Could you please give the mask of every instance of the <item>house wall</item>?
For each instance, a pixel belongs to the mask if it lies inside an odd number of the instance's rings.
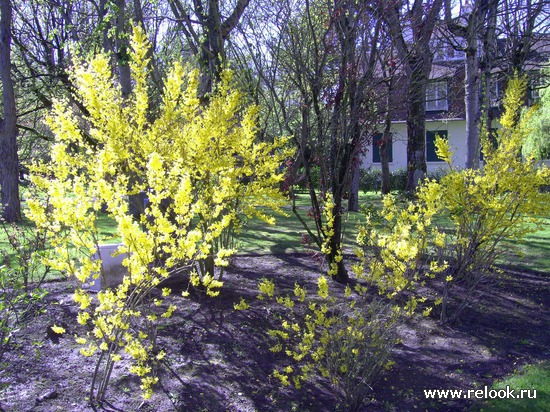
[[[465,167],[466,151],[466,125],[465,120],[460,119],[458,120],[448,120],[426,121],[426,131],[447,131],[450,146],[454,153],[452,161],[454,167],[461,168]],[[407,163],[407,127],[405,122],[395,122],[392,124],[393,144],[393,160],[390,164],[390,170],[394,171],[398,169],[406,169]],[[381,168],[380,163],[373,163],[373,148],[371,144],[363,159],[362,167],[366,169],[373,168]],[[448,167],[443,161],[436,162],[427,162],[427,169],[430,171]]]

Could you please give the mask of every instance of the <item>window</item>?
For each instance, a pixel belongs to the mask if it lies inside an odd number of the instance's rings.
[[[441,111],[448,110],[448,99],[447,82],[445,81],[434,82],[428,83],[426,94],[426,111]]]
[[[434,52],[434,62],[443,61],[447,61],[458,60],[463,58],[462,53],[454,49],[454,47],[446,40],[440,39],[431,42],[431,48]]]
[[[372,152],[373,156],[373,163],[381,163],[380,150],[380,145],[382,141],[383,135],[382,133],[376,133],[378,134],[374,135],[373,140],[372,146],[373,146]],[[389,162],[393,162],[393,156],[392,143],[391,141],[387,148],[388,160]]]
[[[438,131],[426,131],[426,162],[433,162],[444,161],[437,156],[435,148],[435,138],[437,134],[441,138],[447,140],[448,136],[448,132],[446,130],[442,130]]]

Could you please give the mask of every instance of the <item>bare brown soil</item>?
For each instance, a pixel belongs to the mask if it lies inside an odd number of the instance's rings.
[[[159,323],[159,345],[168,353],[169,367],[159,369],[160,383],[151,399],[144,402],[140,395],[138,378],[124,373],[120,366],[115,368],[105,404],[93,406],[89,405],[89,383],[96,359],[81,357],[73,336],[84,331],[76,322],[77,308],[71,298],[73,284],[68,281],[47,283],[49,294],[25,327],[18,332],[15,342],[6,355],[0,380],[0,410],[17,412],[30,411],[285,411],[334,411],[340,408],[341,396],[328,382],[321,379],[310,382],[301,390],[281,386],[271,375],[274,368],[287,363],[286,356],[269,352],[270,341],[265,332],[275,321],[272,307],[256,300],[258,280],[263,277],[273,278],[280,287],[292,288],[295,281],[314,283],[320,270],[309,255],[288,254],[275,256],[239,256],[225,279],[225,286],[218,298],[208,298],[197,294],[185,300],[175,293],[168,299],[179,304],[171,319]],[[482,295],[464,312],[459,324],[443,327],[435,318],[422,318],[408,321],[399,328],[401,342],[394,350],[395,365],[379,379],[364,409],[366,411],[401,411],[422,410],[459,411],[470,409],[471,401],[425,400],[423,389],[473,389],[487,385],[526,364],[550,358],[550,277],[548,273],[507,271],[496,282],[481,288]],[[64,325],[68,333],[58,338],[47,333],[49,325]],[[232,310],[242,295],[252,305],[246,312]]]

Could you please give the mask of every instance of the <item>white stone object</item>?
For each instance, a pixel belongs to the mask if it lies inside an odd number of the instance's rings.
[[[127,268],[121,263],[129,254],[124,253],[113,256],[113,255],[122,244],[107,244],[105,245],[99,245],[99,250],[94,254],[93,259],[102,259],[102,271],[96,279],[90,279],[89,284],[89,290],[97,292],[109,288],[113,288],[121,284],[124,276],[128,274]]]

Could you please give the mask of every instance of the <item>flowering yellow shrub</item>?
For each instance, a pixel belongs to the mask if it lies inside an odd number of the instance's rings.
[[[160,107],[152,108],[147,83],[147,52],[149,47],[144,34],[137,28],[133,35],[131,63],[135,92],[126,100],[112,78],[108,57],[99,55],[88,64],[75,69],[74,80],[82,103],[88,112],[85,124],[80,123],[67,102],[57,102],[48,122],[57,140],[51,151],[51,162],[34,166],[32,181],[51,199],[49,208],[37,197],[29,200],[29,216],[39,226],[49,230],[56,253],[47,263],[85,283],[101,272],[101,262],[92,258],[98,249],[97,215],[102,208],[115,220],[122,245],[117,252],[128,254],[123,263],[129,271],[120,287],[99,292],[95,307],[86,291],[77,288],[74,297],[82,309],[77,320],[82,324],[92,323],[93,331],[77,340],[83,345],[82,353],[89,356],[101,351],[99,363],[106,362],[102,375],[96,375],[92,384],[92,396],[103,398],[113,363],[121,359],[121,348],[132,361],[131,372],[141,376],[144,396],[149,397],[156,378],[151,364],[161,359],[155,344],[155,322],[159,316],[168,317],[177,309],[174,305],[162,314],[154,308],[162,303],[161,299],[148,300],[150,290],[172,274],[188,272],[190,284],[203,287],[208,295],[215,296],[222,284],[219,274],[214,273],[214,266],[223,267],[235,250],[227,247],[230,234],[241,227],[245,219],[255,216],[273,224],[273,219],[265,213],[266,207],[279,212],[286,200],[278,188],[283,176],[277,171],[289,153],[285,139],[278,139],[273,143],[257,142],[257,107],[245,107],[241,93],[233,89],[230,72],[223,72],[221,83],[205,107],[197,97],[198,73],[175,64],[167,76]],[[128,199],[141,193],[146,195],[148,201],[143,213],[137,219],[129,213]],[[96,395],[93,394],[96,378],[101,380]],[[168,296],[171,290],[164,288],[161,296]]]
[[[274,283],[264,279],[259,285],[259,300],[274,299],[280,304],[280,326],[267,332],[276,340],[270,351],[285,353],[291,361],[272,373],[284,384],[300,387],[314,372],[328,378],[344,393],[348,409],[359,408],[377,374],[387,365],[391,347],[396,343],[395,328],[402,316],[412,316],[427,298],[419,293],[419,287],[428,279],[438,278],[443,285],[443,295],[434,302],[442,305],[443,311],[452,291],[451,286],[458,284],[466,288],[467,296],[491,269],[502,250],[503,240],[520,240],[526,233],[537,230],[537,216],[547,216],[550,208],[549,196],[538,189],[548,184],[550,172],[547,168],[537,168],[531,159],[521,159],[520,152],[525,132],[525,118],[519,117],[522,81],[512,81],[507,109],[502,120],[503,128],[499,134],[499,144],[496,149],[484,142],[486,157],[484,170],[452,170],[439,182],[427,181],[418,189],[415,199],[401,202],[393,195],[384,196],[382,210],[376,215],[374,211],[368,213],[366,223],[359,228],[357,254],[360,261],[352,267],[358,279],[353,290],[347,285],[344,298],[337,302],[325,276],[319,276],[316,293],[308,293],[301,285],[295,285],[293,293],[282,296],[277,293]],[[326,196],[325,233],[331,233],[333,218],[330,196]],[[450,162],[452,154],[445,141],[438,138],[436,143],[439,156]],[[369,295],[373,284],[383,297],[381,301],[374,300]],[[331,253],[326,241],[322,246],[323,253]],[[428,306],[421,313],[427,317],[432,307]]]
[[[424,202],[409,201],[402,205],[398,203],[395,197],[390,194],[385,196],[383,200],[383,207],[380,213],[381,224],[374,224],[372,215],[367,215],[367,222],[359,228],[357,241],[360,246],[355,252],[361,261],[353,266],[354,272],[359,279],[364,279],[376,285],[380,293],[404,306],[411,315],[417,304],[415,297],[409,298],[404,301],[400,299],[403,293],[414,289],[426,277],[434,277],[446,268],[446,261],[433,261],[426,267],[426,252],[429,246],[429,238],[441,243],[442,235],[432,228],[432,222],[441,207],[441,195],[437,187],[426,185],[419,188],[418,195],[423,198]],[[366,293],[366,287],[358,285],[356,288],[358,292]]]
[[[329,282],[327,276],[321,275],[318,279],[316,290],[309,291],[303,286],[296,284],[293,291],[285,296],[279,295],[273,282],[265,279],[261,281],[259,287],[261,300],[270,299],[276,300],[280,304],[282,311],[278,312],[279,327],[268,331],[274,342],[270,350],[275,353],[283,352],[288,358],[290,363],[275,370],[272,374],[284,385],[292,385],[298,388],[312,375],[318,374],[329,379],[334,387],[342,390],[348,407],[351,411],[358,408],[371,390],[371,386],[382,369],[391,366],[390,350],[396,342],[395,328],[398,323],[402,313],[399,308],[355,294],[347,286],[344,300],[337,302],[331,289],[342,286]]]
[[[483,144],[485,163],[483,169],[453,170],[448,159],[451,171],[438,184],[431,182],[426,185],[441,193],[442,212],[451,223],[452,231],[444,245],[437,245],[439,255],[450,262],[443,274],[444,289],[442,299],[441,319],[445,321],[457,317],[479,285],[493,269],[497,258],[505,256],[507,244],[520,242],[526,234],[539,230],[540,217],[547,216],[550,211],[549,195],[539,190],[550,182],[550,170],[546,167],[540,167],[533,157],[521,157],[522,147],[528,134],[528,123],[533,111],[529,110],[522,115],[523,98],[527,85],[526,79],[517,77],[510,80],[504,99],[505,110],[500,120],[502,127],[498,132],[496,148],[485,138]],[[465,291],[466,299],[460,299],[451,292],[458,285]],[[436,142],[439,152],[450,152],[445,141],[440,139]],[[448,304],[452,297],[454,301],[453,313],[448,316]],[[419,195],[419,201],[426,202],[425,196]]]
[[[505,241],[518,242],[528,233],[538,230],[539,216],[547,216],[550,210],[549,196],[538,189],[549,184],[550,172],[547,167],[538,167],[532,158],[522,159],[521,148],[527,134],[527,125],[531,111],[520,117],[526,84],[523,79],[511,79],[505,98],[505,111],[501,119],[502,129],[498,131],[496,148],[486,138],[483,144],[485,163],[483,169],[454,170],[451,164],[452,154],[445,140],[436,137],[436,147],[439,156],[447,161],[450,172],[438,182],[426,181],[418,190],[415,200],[398,206],[393,197],[386,195],[382,212],[382,224],[376,226],[369,221],[359,231],[358,243],[362,246],[357,253],[363,261],[354,267],[357,274],[371,281],[388,297],[393,297],[404,291],[412,291],[425,275],[432,277],[439,276],[443,284],[443,295],[435,301],[441,305],[441,319],[447,320],[448,303],[454,297],[455,308],[452,317],[458,316],[478,286],[493,269],[497,258],[503,256]],[[460,286],[466,299],[459,301],[452,293],[455,286]],[[412,312],[420,299],[413,297],[406,302],[406,309]],[[429,314],[430,307],[424,313]]]

